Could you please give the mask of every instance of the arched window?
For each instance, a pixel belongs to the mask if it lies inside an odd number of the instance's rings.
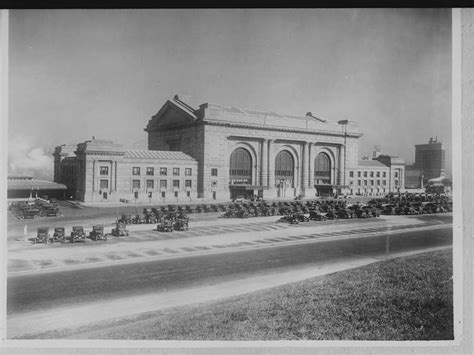
[[[331,163],[329,157],[326,153],[319,153],[315,159],[314,166],[314,172],[315,184],[331,184]]]
[[[284,151],[279,152],[275,160],[275,182],[277,186],[280,182],[280,180],[284,180],[290,182],[288,183],[293,184],[294,174],[294,161],[292,155],[288,151],[282,150]]]
[[[252,159],[250,153],[246,149],[242,148],[236,148],[232,153],[230,157],[230,167],[229,172],[230,184],[252,184]]]

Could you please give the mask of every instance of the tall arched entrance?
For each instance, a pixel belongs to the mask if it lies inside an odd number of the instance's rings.
[[[249,198],[253,198],[253,190],[247,190],[246,187],[252,185],[252,159],[251,155],[247,149],[243,148],[236,148],[232,153],[230,157],[229,172],[229,186],[232,200],[239,197]]]
[[[332,196],[331,173],[331,162],[328,154],[321,152],[316,157],[314,163],[314,177],[315,187],[319,196]]]
[[[275,159],[275,184],[278,189],[278,197],[282,198],[289,197],[293,197],[294,193],[293,185],[294,183],[294,160],[291,154],[288,151],[284,150],[278,153]]]

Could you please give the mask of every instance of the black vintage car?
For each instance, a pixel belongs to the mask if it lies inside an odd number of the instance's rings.
[[[42,243],[46,244],[48,243],[49,235],[49,228],[47,227],[40,227],[38,228],[37,229],[37,234],[34,240],[34,243]]]
[[[114,236],[118,237],[123,236],[127,236],[129,235],[129,231],[126,228],[126,224],[122,222],[118,221],[116,224],[116,228],[112,229],[111,234]]]
[[[71,242],[71,243],[75,243],[77,241],[81,241],[86,242],[86,233],[84,232],[84,228],[81,226],[73,226],[73,228],[70,236]]]
[[[66,241],[65,228],[63,227],[55,227],[53,235],[52,240],[53,244],[55,242],[64,242]]]
[[[166,218],[165,218],[161,220],[161,221],[157,226],[157,230],[161,232],[172,232],[174,228],[174,224],[173,220]]]
[[[107,236],[104,232],[104,227],[102,226],[93,226],[93,228],[91,232],[89,234],[89,238],[95,241],[99,240],[103,240],[107,241]]]

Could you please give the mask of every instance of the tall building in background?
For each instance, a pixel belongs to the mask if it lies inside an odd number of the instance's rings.
[[[432,136],[427,144],[423,144],[415,145],[415,160],[414,169],[422,171],[424,183],[430,179],[439,177],[444,176],[445,170],[445,150],[442,143],[438,141],[437,137],[432,139]]]

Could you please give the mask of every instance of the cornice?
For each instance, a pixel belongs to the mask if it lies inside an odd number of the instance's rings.
[[[208,125],[215,126],[219,126],[240,128],[255,129],[259,130],[276,131],[298,133],[316,135],[325,135],[332,136],[360,138],[363,134],[361,133],[339,132],[320,130],[316,131],[310,130],[312,131],[301,129],[295,129],[280,127],[272,127],[256,125],[249,125],[238,123],[223,122],[211,121],[203,121],[203,124]]]

